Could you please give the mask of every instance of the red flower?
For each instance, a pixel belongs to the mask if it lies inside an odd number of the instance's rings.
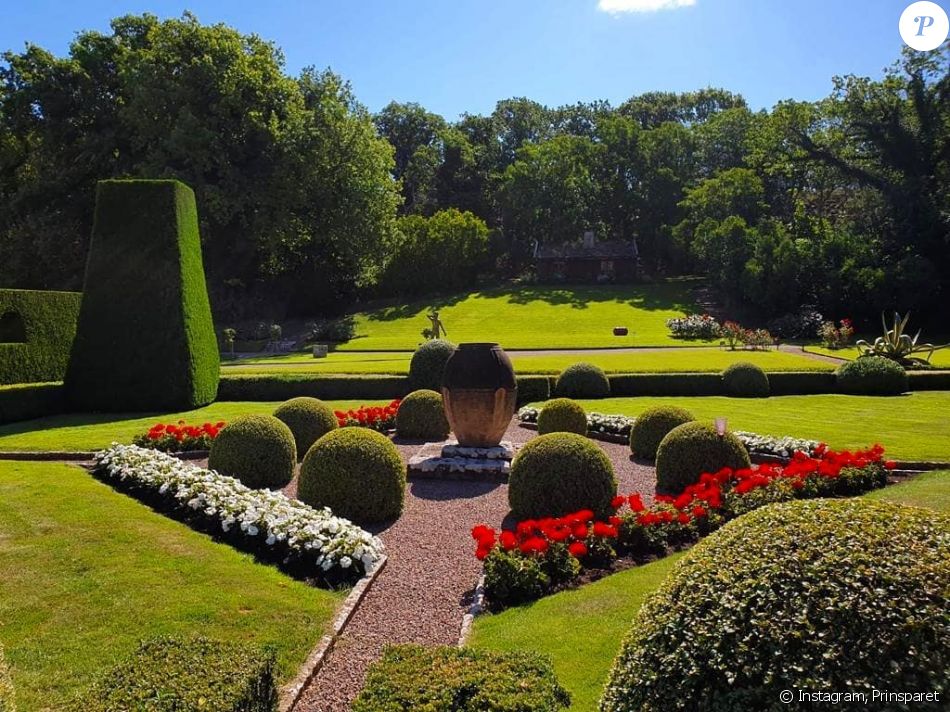
[[[645,508],[642,501],[640,493],[629,495],[629,499],[628,499],[631,510],[636,513],[644,511]]]
[[[618,531],[616,527],[602,522],[594,522],[593,528],[592,532],[594,536],[608,538],[616,538],[618,535]]]
[[[690,515],[685,512],[678,514],[678,519],[679,523],[685,525],[690,522]]]
[[[611,508],[615,510],[620,509],[626,501],[625,497],[619,495],[614,497],[611,501]]]
[[[896,468],[897,464],[895,461],[891,460],[887,460],[884,464],[885,466],[888,470],[892,470]]]
[[[586,556],[588,552],[587,546],[582,542],[573,542],[568,546],[568,550],[570,554],[576,558],[580,558]]]
[[[499,542],[504,551],[509,551],[513,549],[517,546],[517,540],[513,532],[504,529],[499,536]]]
[[[542,554],[546,552],[549,546],[547,541],[541,537],[533,536],[522,542],[519,548],[522,553],[527,555]]]

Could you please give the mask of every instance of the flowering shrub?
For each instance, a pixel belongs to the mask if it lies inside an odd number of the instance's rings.
[[[180,420],[175,424],[156,423],[145,434],[136,436],[133,440],[134,445],[164,452],[184,452],[210,449],[211,443],[217,436],[219,431],[227,425],[223,420],[213,424],[207,422],[199,426],[186,424],[185,420]]]
[[[717,321],[708,314],[700,315],[694,315],[684,317],[667,319],[666,324],[674,337],[686,339],[714,339],[720,335],[721,327]]]
[[[652,506],[646,506],[640,493],[614,497],[611,503],[612,515],[599,521],[589,509],[556,518],[527,519],[518,523],[514,529],[497,530],[482,523],[472,529],[477,558],[485,562],[485,594],[496,607],[535,599],[569,583],[583,569],[606,569],[620,555],[638,562],[666,553],[670,547],[689,543],[717,529],[729,520],[770,503],[800,498],[853,495],[886,485],[886,474],[896,463],[883,460],[884,449],[879,444],[862,451],[832,451],[820,443],[813,448],[813,457],[798,450],[787,465],[767,464],[735,470],[726,467],[715,473],[706,473],[677,496],[656,495]]]
[[[396,399],[384,406],[361,406],[358,410],[340,411],[334,411],[339,427],[353,426],[366,427],[381,432],[385,432],[395,428],[397,415],[401,401]]]
[[[817,331],[817,335],[821,338],[823,346],[829,349],[840,349],[848,346],[854,333],[854,330],[850,319],[845,318],[841,320],[838,326],[832,321],[823,321]]]
[[[382,541],[347,520],[337,517],[328,509],[316,509],[275,491],[250,489],[237,480],[145,448],[114,444],[95,455],[95,471],[99,476],[127,487],[131,492],[167,506],[190,522],[207,530],[226,534],[233,542],[262,554],[308,576],[332,581],[357,579],[372,569],[383,553]]]
[[[735,350],[740,344],[744,347],[752,350],[767,349],[774,345],[774,339],[771,333],[766,329],[748,329],[733,321],[726,321],[722,328],[722,339],[730,350]]]

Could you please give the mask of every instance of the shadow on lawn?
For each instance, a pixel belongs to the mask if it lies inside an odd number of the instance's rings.
[[[161,411],[155,412],[121,413],[77,413],[46,416],[32,420],[22,421],[0,425],[0,437],[34,432],[38,430],[49,431],[94,425],[98,425],[150,418],[162,419],[168,417],[168,413]]]

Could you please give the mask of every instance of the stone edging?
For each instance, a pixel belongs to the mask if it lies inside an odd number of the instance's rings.
[[[356,584],[346,598],[334,621],[331,631],[323,636],[302,665],[293,680],[283,686],[280,690],[278,708],[279,712],[292,712],[305,688],[321,668],[339,638],[378,576],[385,567],[388,557],[384,555],[370,575],[363,578]]]
[[[484,609],[484,601],[485,595],[484,588],[485,578],[483,574],[479,579],[474,591],[473,599],[468,611],[463,617],[461,625],[458,647],[464,646],[470,635],[475,617],[482,613]]]

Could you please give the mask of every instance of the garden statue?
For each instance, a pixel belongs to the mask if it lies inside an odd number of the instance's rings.
[[[427,316],[431,323],[431,328],[425,329],[423,330],[423,334],[426,338],[433,339],[439,339],[447,335],[447,331],[440,319],[438,310],[432,309]]]

